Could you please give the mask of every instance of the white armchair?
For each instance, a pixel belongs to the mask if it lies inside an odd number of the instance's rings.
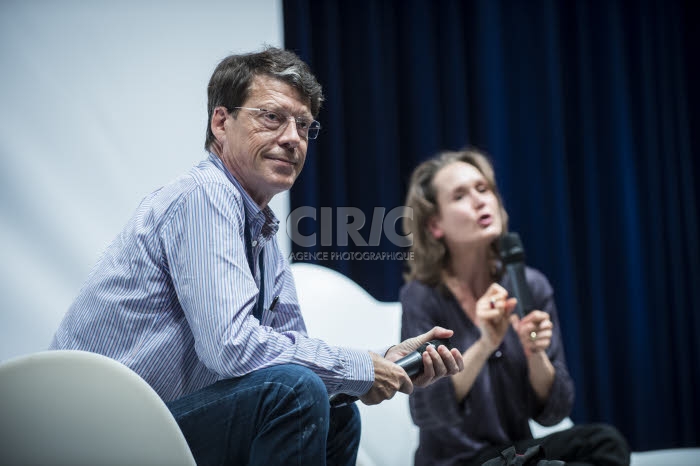
[[[0,363],[0,465],[128,465],[167,465],[196,466],[184,437],[170,411],[152,388],[133,371],[115,360],[97,354],[80,351],[44,351]]]
[[[304,263],[294,263],[292,268],[300,304],[310,336],[321,338],[333,345],[362,349],[380,349],[400,341],[401,306],[399,302],[385,303],[376,300],[352,280],[328,268]],[[399,393],[393,400],[370,407],[358,402],[362,420],[362,433],[357,466],[405,466],[413,463],[413,455],[418,439],[418,428],[413,424],[409,414],[407,397]]]

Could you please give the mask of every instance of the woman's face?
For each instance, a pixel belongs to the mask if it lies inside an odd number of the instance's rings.
[[[479,170],[472,165],[461,161],[456,161],[440,169],[434,176],[433,180],[439,212],[427,223],[431,232],[435,238],[443,238],[448,247],[467,244],[487,246],[502,233],[502,221],[498,199]]]

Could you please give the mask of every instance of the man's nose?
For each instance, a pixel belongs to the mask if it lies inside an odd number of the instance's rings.
[[[290,145],[294,147],[298,146],[301,141],[301,138],[298,132],[297,127],[296,121],[293,117],[289,117],[282,133],[280,136],[280,141],[281,143]]]

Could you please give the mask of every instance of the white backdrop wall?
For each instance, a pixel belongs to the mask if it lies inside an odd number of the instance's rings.
[[[205,157],[206,84],[218,61],[230,53],[258,50],[265,44],[283,45],[281,0],[167,1],[3,0],[0,4],[0,252],[0,360],[46,348],[56,328],[103,249],[113,239],[146,194],[173,179]],[[274,199],[272,207],[282,222],[287,217],[289,200],[286,193]],[[283,223],[278,237],[286,254],[290,248]]]

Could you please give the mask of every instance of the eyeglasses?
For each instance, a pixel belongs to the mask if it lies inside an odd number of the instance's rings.
[[[233,107],[227,110],[230,112],[234,109],[240,109],[258,112],[258,118],[266,128],[272,131],[276,131],[282,128],[282,130],[286,129],[287,125],[290,120],[294,120],[296,125],[297,132],[301,138],[311,140],[316,139],[319,133],[321,126],[319,122],[315,120],[311,120],[301,117],[292,116],[273,111],[260,108],[240,107]]]

